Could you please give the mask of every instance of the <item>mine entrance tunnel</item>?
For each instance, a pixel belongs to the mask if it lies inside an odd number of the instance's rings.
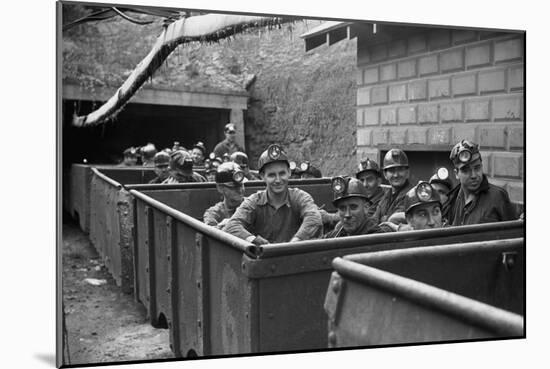
[[[199,140],[204,142],[208,150],[212,150],[216,144],[223,138],[223,128],[230,118],[230,109],[207,108],[135,103],[128,104],[118,115],[115,121],[92,127],[74,127],[70,125],[74,113],[81,115],[89,113],[101,105],[92,101],[63,99],[63,166],[67,167],[72,163],[82,163],[85,158],[88,163],[116,163],[121,160],[123,150],[128,147],[145,145],[148,141],[154,143],[159,150],[166,147],[172,147],[175,140],[185,147],[190,148]]]

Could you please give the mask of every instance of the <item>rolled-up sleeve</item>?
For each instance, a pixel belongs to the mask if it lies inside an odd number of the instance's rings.
[[[252,196],[245,198],[241,204],[237,209],[233,215],[227,222],[223,230],[239,238],[244,239],[251,236],[256,236],[250,231],[254,232],[252,225],[254,224],[255,216],[256,201],[257,197],[256,195],[252,195]]]
[[[217,205],[214,205],[206,210],[203,216],[203,220],[205,224],[212,226],[216,226],[221,220],[219,214],[219,212],[217,212]]]
[[[299,190],[295,194],[295,199],[300,209],[300,215],[302,219],[302,224],[294,236],[302,240],[306,240],[321,237],[323,225],[321,215],[316,204],[315,204],[313,199],[307,192]]]

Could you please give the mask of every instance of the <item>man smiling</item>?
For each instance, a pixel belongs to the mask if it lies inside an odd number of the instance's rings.
[[[383,172],[385,177],[392,187],[387,189],[378,206],[375,213],[372,217],[375,224],[387,221],[390,216],[396,212],[404,212],[404,200],[407,192],[411,187],[409,180],[409,167],[407,155],[401,149],[391,149],[386,154],[383,161]]]
[[[262,153],[259,159],[258,165],[261,178],[266,184],[266,189],[255,193],[245,199],[225,226],[224,231],[258,245],[283,242],[294,242],[319,237],[322,231],[322,225],[321,216],[311,196],[306,192],[296,188],[288,188],[288,181],[290,177],[290,165],[286,155],[279,145],[270,145],[267,150]]]
[[[483,171],[482,161],[478,145],[463,139],[452,148],[450,159],[454,166],[454,172],[460,184],[449,193],[449,199],[444,211],[450,225],[466,225],[511,220],[518,218],[514,207],[510,202],[508,194],[504,189],[489,183],[487,178]]]
[[[367,216],[368,202],[368,196],[366,188],[360,180],[348,177],[336,177],[332,179],[332,187],[334,194],[333,204],[338,209],[338,213],[340,220],[334,230],[325,235],[324,238],[332,238],[349,236],[366,234],[369,228],[368,224],[369,220]]]

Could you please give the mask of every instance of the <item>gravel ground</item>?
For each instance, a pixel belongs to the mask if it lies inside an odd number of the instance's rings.
[[[134,300],[134,296],[122,293],[109,274],[87,236],[74,223],[63,224],[63,298],[66,316],[66,323],[68,335],[70,361],[64,364],[77,364],[161,359],[173,357],[169,344],[169,331],[165,329],[154,329],[147,320],[145,308]],[[85,281],[86,278],[105,280],[105,284],[95,286]]]

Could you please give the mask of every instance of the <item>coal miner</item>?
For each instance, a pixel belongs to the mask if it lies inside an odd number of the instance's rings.
[[[187,151],[181,150],[175,150],[170,156],[170,176],[162,183],[165,184],[184,183],[189,182],[206,182],[205,178],[199,174],[193,171],[193,160],[191,156]]]
[[[326,234],[323,238],[332,238],[366,234],[375,224],[369,223],[373,221],[367,216],[368,206],[368,196],[366,188],[361,181],[355,178],[347,177],[336,177],[332,179],[332,188],[334,195],[333,205],[337,208],[340,220],[336,225],[333,231]]]
[[[261,180],[260,176],[250,171],[248,157],[244,152],[238,151],[231,154],[230,159],[233,163],[234,162],[239,165],[241,169],[245,174],[245,178],[248,180]]]
[[[279,145],[274,144],[261,154],[258,164],[260,175],[266,185],[266,189],[258,192],[246,198],[226,224],[224,230],[238,237],[258,245],[273,243],[300,241],[319,237],[322,232],[322,221],[317,206],[310,195],[305,191],[295,188],[289,188],[288,183],[290,175],[290,165],[286,154]]]
[[[156,177],[149,182],[149,184],[159,184],[163,182],[167,179],[170,174],[170,155],[164,151],[156,153],[153,159],[154,165],[154,169]]]
[[[214,149],[215,156],[218,157],[223,158],[225,153],[226,154],[230,155],[237,151],[244,152],[244,149],[237,144],[236,139],[236,129],[235,124],[231,123],[226,124],[224,129],[225,139],[216,145]]]
[[[142,165],[148,167],[153,167],[154,165],[154,159],[155,155],[157,152],[157,150],[154,144],[150,143],[146,144],[148,145],[143,146],[140,150],[142,161]]]
[[[138,157],[138,151],[137,149],[133,147],[128,147],[130,148],[125,149],[123,153],[123,161],[117,166],[135,166],[137,165]]]
[[[204,223],[221,229],[225,225],[227,221],[234,213],[237,207],[242,203],[244,196],[244,187],[243,183],[245,175],[239,166],[233,162],[228,162],[220,165],[217,169],[215,178],[217,191],[223,196],[222,200],[206,210],[203,217]]]
[[[384,194],[384,190],[381,186],[382,180],[382,174],[377,163],[368,158],[366,160],[362,161],[359,166],[359,170],[356,174],[356,178],[362,182],[366,190],[368,207],[367,214],[370,218],[373,216]]]
[[[510,201],[508,194],[504,189],[489,183],[487,177],[483,172],[482,160],[478,144],[463,140],[454,146],[450,154],[450,159],[454,166],[455,175],[460,184],[449,193],[449,199],[444,211],[449,224],[455,226],[512,220],[517,219],[516,209]]]
[[[409,165],[407,156],[403,150],[399,149],[391,149],[385,154],[383,162],[383,172],[385,177],[392,187],[386,190],[377,207],[373,217],[376,224],[387,221],[390,216],[394,213],[404,211],[404,201],[407,191],[412,187],[409,182]]]
[[[203,142],[199,141],[195,144],[194,143],[191,153],[194,163],[195,166],[203,166],[207,151],[205,146]]]

